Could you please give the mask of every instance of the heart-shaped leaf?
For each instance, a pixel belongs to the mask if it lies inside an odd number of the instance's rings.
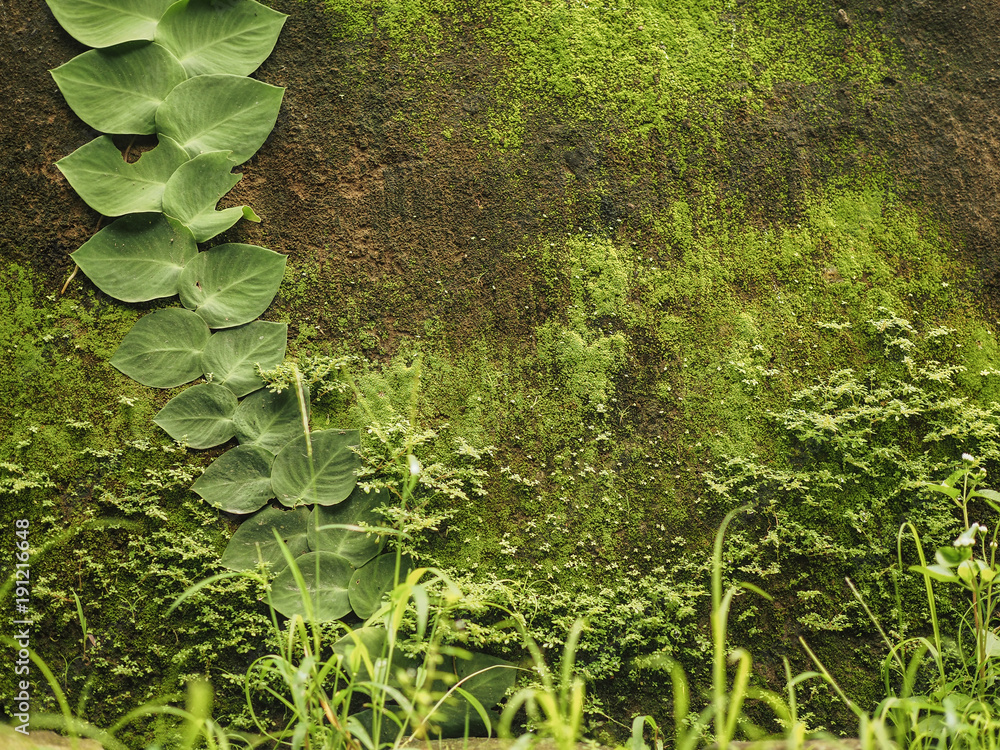
[[[232,151],[235,164],[241,164],[251,157],[262,145],[274,126],[280,106],[284,89],[252,79],[233,75],[204,75],[187,80],[173,88],[156,113],[156,129],[179,143],[192,156],[213,151]]]
[[[287,444],[278,454],[272,467],[272,486],[280,503],[290,507],[305,504],[333,505],[342,502],[350,495],[357,483],[356,471],[360,466],[359,458],[352,448],[360,445],[360,434],[358,430],[326,430],[300,435]]]
[[[212,374],[212,382],[227,386],[238,398],[263,387],[264,383],[257,374],[256,366],[267,369],[277,366],[284,358],[287,341],[287,324],[259,321],[255,321],[243,326],[222,330],[212,335],[203,351],[203,362],[206,376]]]
[[[234,421],[237,437],[241,444],[251,444],[260,446],[275,455],[294,438],[304,434],[304,424],[298,399],[293,389],[277,393],[266,390],[259,390],[246,397],[240,404],[234,416]],[[305,398],[306,418],[308,420],[309,399],[307,393]]]
[[[457,676],[463,681],[460,686],[473,695],[487,708],[497,705],[514,685],[517,671],[513,663],[499,658],[480,653],[473,653],[470,659],[455,659],[455,668]]]
[[[325,552],[311,552],[298,557],[296,561],[305,583],[307,596],[311,603],[314,616],[319,621],[338,620],[351,612],[347,590],[354,568],[347,560],[334,554]],[[295,615],[306,616],[305,599],[291,568],[285,568],[272,583],[271,592],[273,608],[288,617]]]
[[[45,0],[58,22],[72,36],[84,45],[97,48],[107,47],[134,40],[153,40],[158,21],[171,4],[173,0]]]
[[[129,377],[146,386],[160,388],[172,388],[194,380],[203,373],[201,354],[210,336],[210,331],[204,320],[194,313],[180,308],[169,308],[154,312],[141,318],[126,335],[110,361],[112,365]]]
[[[249,75],[270,55],[287,16],[251,0],[220,3],[215,0],[180,0],[170,7],[160,20],[156,30],[156,41],[171,51],[179,60],[190,76],[217,74]]]
[[[436,734],[443,738],[468,737],[470,732],[478,734],[499,723],[500,716],[489,709],[502,699],[515,680],[516,670],[512,663],[480,653],[472,653],[470,659],[454,658],[452,664],[453,672],[440,671],[431,688],[434,692],[450,692],[443,704],[439,705],[430,718]]]
[[[74,260],[97,287],[107,294],[125,302],[137,302],[172,296],[177,293],[178,278],[184,266],[197,255],[197,244],[189,231],[178,223],[160,214],[142,213],[122,217],[100,231],[71,255]]]
[[[190,488],[213,506],[226,512],[238,514],[250,514],[262,508],[273,496],[270,483],[270,469],[274,455],[256,446],[241,446],[228,451],[214,461]]]
[[[89,206],[105,216],[119,216],[131,213],[162,211],[162,195],[168,179],[188,158],[187,152],[169,138],[161,137],[158,146],[144,154],[133,164],[125,162],[110,136],[102,136],[81,147],[56,163],[71,185]]]
[[[174,88],[188,77],[183,68],[171,53],[155,43],[130,43],[107,49],[89,50],[50,72],[69,105],[81,120],[97,130],[109,133],[151,134],[157,131],[155,118],[158,109]]]
[[[286,569],[287,563],[272,531],[276,529],[294,558],[308,552],[306,532],[310,509],[302,508],[290,511],[268,506],[243,522],[231,539],[221,559],[221,564],[231,570],[254,570],[261,560],[269,565],[273,574]]]
[[[349,601],[354,612],[362,619],[366,619],[372,616],[380,607],[383,596],[391,590],[395,582],[396,566],[396,557],[393,553],[378,556],[356,571],[351,579],[349,589]],[[407,573],[405,568],[400,573],[400,580],[404,579]]]
[[[205,242],[234,225],[241,217],[258,223],[261,219],[247,206],[232,207],[221,211],[215,211],[216,204],[243,176],[230,172],[234,164],[230,158],[230,152],[219,152],[202,154],[181,165],[168,180],[162,198],[163,211],[189,228],[198,243]]]
[[[344,502],[334,506],[315,505],[310,521],[308,535],[311,550],[333,552],[349,560],[356,566],[360,567],[380,553],[385,545],[386,537],[363,531],[358,526],[359,521],[371,526],[385,526],[386,520],[374,509],[391,503],[391,497],[387,489],[367,493],[356,486],[350,497]]]
[[[237,399],[229,389],[213,383],[194,385],[183,391],[168,402],[152,420],[175,440],[184,442],[192,448],[203,449],[219,445],[231,439],[235,434],[232,418],[238,404]]]
[[[220,245],[201,253],[186,265],[179,278],[179,291],[182,304],[202,317],[211,328],[226,328],[238,326],[253,320],[265,311],[275,296],[283,275],[286,258],[281,254],[256,246],[233,243]]]

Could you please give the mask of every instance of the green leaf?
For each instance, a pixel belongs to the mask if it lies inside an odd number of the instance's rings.
[[[294,438],[303,434],[304,426],[298,399],[294,391],[290,390],[278,393],[267,390],[258,390],[250,395],[241,402],[234,416],[234,421],[237,437],[241,444],[255,444],[275,455]],[[309,399],[307,395],[305,400],[308,420]]]
[[[296,561],[305,581],[307,595],[312,604],[313,613],[318,621],[338,620],[351,612],[347,587],[354,569],[347,560],[334,554],[325,552],[310,552],[299,557]],[[303,595],[290,568],[285,568],[272,583],[271,594],[274,608],[285,616],[306,615]]]
[[[233,207],[220,211],[214,210],[218,201],[242,179],[242,175],[231,173],[234,164],[230,158],[230,152],[219,151],[199,155],[179,167],[167,182],[162,198],[163,212],[179,221],[191,230],[197,242],[204,242],[231,227],[242,217],[259,223],[260,219],[248,206]]]
[[[950,498],[954,499],[961,495],[961,490],[943,484],[933,483],[924,483],[923,486],[929,490],[947,495]]]
[[[110,296],[126,302],[138,302],[177,295],[179,275],[186,264],[198,254],[197,245],[189,230],[161,214],[142,213],[122,217],[100,231],[70,256],[97,287]]]
[[[350,581],[349,598],[352,609],[361,619],[366,619],[372,616],[378,609],[385,594],[392,590],[395,580],[396,555],[392,554],[386,554],[378,556],[356,571]],[[407,572],[405,569],[400,571],[400,580],[404,579]]]
[[[995,510],[1000,511],[1000,494],[996,491],[988,489],[981,489],[973,492],[970,496],[973,497],[981,497],[987,500],[987,504],[991,506]]]
[[[173,0],[45,0],[58,22],[72,36],[86,46],[101,48],[135,40],[153,40],[158,21],[171,4]]]
[[[205,242],[230,228],[242,218],[258,224],[262,219],[248,206],[236,206],[218,211],[214,211],[214,203],[211,209],[185,223],[195,235],[199,242]]]
[[[119,216],[130,213],[157,212],[162,211],[162,195],[168,180],[175,170],[188,160],[187,152],[169,138],[161,137],[158,146],[143,154],[137,162],[130,164],[125,161],[110,136],[102,136],[81,147],[56,163],[71,185],[89,206],[105,216]]]
[[[385,545],[386,537],[363,531],[358,528],[339,528],[345,526],[356,526],[361,521],[371,526],[385,526],[385,519],[374,509],[392,503],[389,491],[384,489],[367,493],[356,486],[349,499],[335,506],[316,505],[311,516],[308,535],[311,550],[333,552],[349,560],[356,566],[362,566],[380,553]]]
[[[286,258],[281,254],[256,246],[233,243],[220,245],[201,253],[186,265],[179,278],[179,293],[182,304],[202,317],[212,329],[226,328],[238,326],[253,320],[265,311],[273,299],[282,279]]]
[[[217,74],[249,75],[270,55],[287,16],[251,0],[222,3],[212,0],[180,0],[171,6],[163,16],[156,29],[156,41],[171,51],[183,65],[189,76]]]
[[[270,471],[273,455],[258,446],[240,446],[228,451],[214,461],[194,483],[191,488],[212,506],[229,513],[240,514],[251,514],[263,507],[273,496],[270,483]]]
[[[369,626],[354,629],[334,643],[332,649],[335,653],[344,657],[344,664],[346,672],[358,681],[376,681],[392,685],[400,684],[395,674],[401,669],[405,670],[419,666],[417,660],[404,654],[400,648],[394,649],[391,667],[385,662],[388,655],[387,638],[388,633],[384,627]],[[365,653],[375,670],[375,675],[369,670],[364,658]]]
[[[505,696],[507,692],[515,684],[516,672],[515,665],[511,662],[481,653],[473,653],[471,659],[455,659],[456,674],[463,681],[461,685],[464,689],[472,694],[487,708],[497,705]]]
[[[345,670],[349,676],[357,676],[358,681],[369,681],[385,677],[384,675],[374,674],[368,668],[365,657],[369,660],[377,673],[379,660],[384,660],[388,653],[387,644],[387,631],[384,627],[368,626],[354,629],[334,643],[332,649],[334,653],[343,657]],[[401,653],[397,648],[393,655]]]
[[[156,122],[157,110],[175,87],[188,78],[183,68],[170,52],[155,43],[132,43],[111,48],[87,51],[50,72],[69,105],[81,120],[96,130],[109,133],[151,134],[157,131]]]
[[[213,447],[226,442],[234,437],[235,431],[232,418],[238,404],[237,399],[229,389],[213,383],[191,386],[172,399],[159,411],[152,421],[165,430],[174,440],[186,442],[191,448],[202,449]]]
[[[141,318],[126,335],[110,361],[112,365],[129,377],[146,386],[160,388],[172,388],[200,377],[203,372],[201,354],[210,336],[209,328],[202,318],[190,311],[179,308],[169,308],[154,312]]]
[[[269,564],[272,572],[276,573],[287,568],[287,563],[275,539],[272,530],[276,528],[294,558],[308,551],[306,532],[310,510],[303,508],[290,511],[268,506],[243,522],[231,539],[221,559],[221,564],[231,570],[248,570],[256,568],[260,559]]]
[[[493,727],[499,726],[500,716],[497,712],[486,710],[483,703],[474,695],[459,685],[450,697],[437,713],[432,716],[431,720],[442,738],[461,738],[465,736],[492,736]]]
[[[430,690],[437,692],[450,692],[443,705],[439,706],[431,718],[431,722],[442,738],[467,736],[466,731],[480,734],[490,726],[499,723],[499,716],[494,712],[486,710],[498,703],[513,684],[516,672],[512,663],[483,654],[473,652],[468,659],[455,658],[453,664],[454,674],[441,671]]]
[[[910,566],[908,570],[926,575],[935,580],[952,583],[960,581],[959,577],[953,573],[950,568],[943,565],[932,565],[930,566]]]
[[[990,630],[986,630],[984,634],[985,638],[984,644],[987,657],[992,658],[996,658],[1000,657],[1000,638]]]
[[[935,558],[938,564],[951,567],[954,567],[971,558],[972,552],[969,546],[956,547],[954,546],[939,547],[935,553]]]
[[[273,368],[283,361],[287,343],[287,324],[259,321],[255,321],[246,325],[217,332],[211,336],[203,352],[203,362],[206,377],[211,373],[213,382],[228,387],[238,398],[263,387],[264,383],[257,374],[255,366],[259,365],[265,369]]]
[[[736,582],[735,586],[752,592],[770,601],[773,601],[773,597],[768,593],[756,585],[748,582]]]
[[[177,141],[191,156],[213,151],[232,151],[234,161],[238,164],[245,162],[260,148],[273,128],[278,114],[284,89],[241,76],[225,75],[206,75],[192,78],[176,86],[166,98],[156,113],[156,130]]]
[[[487,711],[479,712],[483,705],[476,707],[462,694],[463,688],[459,687],[432,716],[430,720],[439,733],[441,738],[462,738],[468,730],[469,736],[484,736],[487,732],[487,726],[483,720],[483,714],[488,717],[492,726],[499,725],[500,717],[494,712]]]
[[[968,560],[959,565],[956,571],[957,575],[966,583],[971,583],[975,578],[978,572],[976,564],[979,561],[972,560]]]
[[[277,455],[272,468],[272,485],[279,502],[290,507],[305,504],[332,505],[343,501],[351,494],[357,482],[356,471],[360,466],[359,458],[352,448],[360,445],[360,434],[358,430],[326,430],[313,432],[309,435],[300,435],[287,444]]]

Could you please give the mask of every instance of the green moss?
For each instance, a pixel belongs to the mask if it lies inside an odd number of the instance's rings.
[[[497,50],[511,59],[510,77],[500,99],[547,110],[558,102],[584,118],[614,123],[625,140],[641,137],[654,127],[664,134],[686,118],[704,123],[712,108],[748,107],[759,111],[777,84],[789,81],[808,84],[850,81],[871,90],[885,74],[888,62],[876,23],[866,17],[848,33],[836,27],[833,16],[822,2],[763,2],[749,3],[635,3],[627,5],[585,4],[507,3],[496,10],[501,22],[491,25],[487,34]]]
[[[624,252],[615,246],[607,237],[577,236],[567,239],[566,250],[571,267],[570,289],[573,301],[573,311],[570,316],[578,319],[597,320],[622,316],[627,304],[631,267],[624,257]]]
[[[133,313],[95,307],[38,293],[38,282],[25,269],[14,266],[7,268],[0,291],[0,347],[11,364],[0,381],[0,410],[5,424],[12,426],[0,436],[0,449],[23,462],[37,466],[63,464],[70,473],[78,461],[79,449],[85,446],[98,450],[116,450],[124,440],[148,433],[148,408],[127,406],[120,398],[146,400],[140,396],[145,389],[129,384],[104,362],[116,342],[138,317]],[[86,367],[83,362],[88,359],[97,366]],[[86,427],[69,428],[74,423],[90,425]]]
[[[454,3],[437,0],[426,2],[360,3],[353,0],[326,0],[326,7],[335,20],[340,35],[349,40],[357,42],[377,32],[382,33],[393,42],[394,49],[397,53],[434,54],[443,36],[441,15],[454,10]]]
[[[795,627],[815,632],[865,626],[863,615],[841,591],[836,565],[863,553],[873,603],[889,608],[883,571],[901,508],[895,501],[903,481],[934,477],[962,446],[941,443],[934,462],[923,461],[920,427],[873,434],[868,450],[896,461],[902,474],[852,479],[850,485],[824,497],[822,508],[795,469],[802,462],[822,462],[774,415],[790,408],[792,396],[846,367],[887,383],[910,377],[893,321],[913,320],[923,359],[966,367],[943,392],[971,399],[969,410],[948,418],[968,426],[985,417],[970,406],[993,397],[996,375],[986,372],[997,343],[992,329],[955,295],[967,274],[933,226],[875,184],[811,195],[798,222],[758,229],[737,214],[702,222],[680,201],[652,219],[644,250],[603,235],[550,236],[520,253],[545,268],[554,314],[536,327],[531,343],[485,335],[456,346],[442,339],[410,344],[387,368],[365,364],[357,375],[370,408],[361,414],[344,402],[326,417],[343,426],[408,414],[413,372],[405,368],[414,351],[421,353],[420,420],[443,428],[435,450],[443,456],[461,439],[474,446],[495,445],[484,497],[447,508],[453,515],[446,537],[430,538],[427,555],[455,571],[475,571],[466,584],[480,596],[505,598],[515,609],[530,610],[534,634],[554,643],[572,622],[572,601],[595,620],[584,641],[582,665],[594,678],[617,680],[604,698],[619,711],[650,709],[628,704],[620,682],[632,659],[655,649],[682,658],[696,674],[704,669],[705,640],[692,606],[678,606],[678,598],[699,602],[707,584],[707,547],[722,509],[754,495],[713,492],[723,477],[747,466],[785,487],[756,511],[761,519],[776,517],[788,551],[775,557],[761,520],[733,530],[731,560],[740,561],[742,575],[772,588]],[[734,637],[757,639],[781,630],[771,605],[740,603]],[[911,517],[943,534],[949,510],[941,507]],[[854,675],[856,696],[877,694],[877,682]],[[842,666],[854,653],[831,643],[826,651]],[[832,720],[819,697],[812,710]]]
[[[863,102],[898,63],[898,55],[882,35],[877,14],[856,12],[849,30],[840,28],[827,4],[813,0],[737,2],[642,2],[625,4],[521,2],[494,0],[468,8],[437,0],[414,0],[389,4],[372,0],[327,0],[343,39],[355,42],[373,35],[386,39],[415,80],[426,86],[427,63],[446,51],[457,55],[487,47],[503,64],[485,80],[481,93],[491,103],[487,125],[465,122],[476,137],[504,150],[518,150],[525,144],[527,124],[540,114],[606,125],[614,143],[635,145],[654,130],[670,140],[674,148],[700,151],[714,147],[719,128],[715,120],[719,111],[739,109],[761,115],[776,86],[786,84],[828,86],[849,83]],[[686,134],[683,145],[669,135],[683,123],[711,136],[708,141]]]
[[[105,728],[146,699],[179,691],[190,675],[210,675],[218,691],[220,715],[234,722],[246,721],[240,676],[253,653],[262,646],[268,629],[255,586],[239,581],[223,585],[167,618],[165,611],[186,587],[218,571],[218,558],[229,534],[229,524],[186,490],[205,458],[193,459],[168,441],[150,420],[167,395],[135,384],[106,364],[114,348],[138,317],[137,311],[84,294],[62,299],[44,289],[41,281],[25,268],[9,264],[0,269],[0,351],[11,365],[0,370],[0,463],[21,467],[4,473],[24,480],[23,472],[34,472],[34,481],[16,484],[0,479],[0,525],[13,529],[15,519],[29,519],[32,547],[60,539],[56,545],[31,563],[32,645],[48,663],[74,706],[81,700],[86,718]],[[33,711],[57,711],[39,672],[33,671]],[[9,705],[15,689],[13,669],[0,675],[0,704]],[[93,641],[83,639],[73,593],[79,596]],[[9,557],[0,567],[4,577],[10,572]]]
[[[886,546],[912,505],[900,500],[903,484],[939,469],[960,446],[949,436],[926,462],[925,426],[885,419],[864,446],[883,460],[876,478],[843,469],[844,450],[801,438],[784,416],[811,387],[840,388],[851,398],[898,397],[916,377],[903,360],[905,340],[918,344],[923,369],[963,366],[940,391],[969,401],[947,413],[951,424],[991,426],[998,389],[996,334],[965,289],[968,275],[947,237],[893,194],[890,168],[867,157],[850,134],[787,146],[787,132],[852,118],[885,74],[906,77],[874,17],[858,11],[845,31],[819,0],[605,4],[522,2],[451,3],[330,0],[347,92],[393,92],[369,123],[368,98],[358,112],[365,129],[402,125],[393,138],[415,154],[434,153],[446,131],[449,150],[476,154],[470,191],[488,184],[479,277],[442,279],[445,270],[400,254],[359,281],[345,263],[318,269],[305,252],[289,264],[274,315],[290,322],[294,354],[361,352],[373,360],[354,363],[358,398],[331,389],[314,411],[317,426],[365,427],[411,416],[414,354],[422,357],[418,421],[438,428],[422,459],[483,449],[487,495],[436,507],[453,515],[447,527],[427,536],[424,554],[466,575],[468,590],[509,604],[553,653],[577,614],[592,619],[579,661],[615,718],[666,708],[662,678],[633,660],[654,651],[679,656],[695,674],[704,673],[707,545],[724,510],[748,498],[759,505],[730,539],[732,574],[762,582],[778,596],[777,606],[738,601],[733,642],[788,649],[774,634],[805,631],[860,702],[871,702],[881,687],[855,660],[873,661],[869,639],[859,651],[835,629],[863,626],[834,574],[857,562],[880,615],[889,615]],[[191,475],[210,458],[174,455],[149,420],[164,398],[119,376],[105,362],[138,313],[88,297],[75,302],[45,298],[28,272],[11,267],[0,286],[0,350],[14,357],[15,372],[0,373],[0,418],[14,427],[0,441],[11,462],[57,489],[24,488],[4,513],[30,513],[43,533],[101,515],[137,520],[138,531],[89,531],[38,571],[50,603],[39,613],[55,640],[46,653],[76,697],[94,674],[93,718],[104,725],[124,706],[122,684],[139,703],[163,677],[174,690],[181,675],[206,670],[221,689],[221,719],[239,720],[239,673],[263,641],[257,591],[235,587],[198,601],[175,622],[161,618],[167,603],[193,581],[212,573],[229,526],[185,491]],[[77,647],[71,591],[80,593],[99,644],[86,659]],[[809,405],[817,420],[844,419],[848,397]],[[947,509],[932,508],[913,516],[941,536],[950,528]],[[850,486],[805,490],[821,471],[850,477]],[[477,641],[503,650],[507,638],[472,624]],[[837,719],[821,691],[811,705],[822,723]],[[748,156],[740,155],[734,122],[747,122]],[[393,213],[377,228],[393,242]],[[835,87],[850,101],[838,109]]]

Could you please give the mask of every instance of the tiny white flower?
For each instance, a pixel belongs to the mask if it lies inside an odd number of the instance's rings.
[[[953,546],[957,548],[970,547],[975,544],[975,536],[980,527],[978,523],[973,523],[968,529],[960,534],[958,538],[953,541]]]
[[[971,454],[967,453],[963,453],[961,457],[963,461],[969,462],[972,463],[976,460],[974,458]]]
[[[420,475],[421,470],[421,466],[419,461],[413,454],[409,454],[407,458],[408,458],[409,471],[412,476]]]

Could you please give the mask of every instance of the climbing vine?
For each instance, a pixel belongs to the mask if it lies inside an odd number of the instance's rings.
[[[127,334],[109,362],[140,384],[166,390],[205,378],[172,398],[153,419],[174,439],[196,449],[213,448],[236,438],[239,444],[213,462],[191,488],[219,511],[247,516],[221,560],[229,569],[254,569],[263,559],[276,577],[276,608],[288,616],[304,608],[272,534],[276,528],[299,560],[317,612],[327,619],[372,615],[396,571],[381,554],[385,539],[357,531],[359,520],[379,525],[375,509],[390,502],[389,492],[365,493],[357,489],[358,430],[309,430],[306,386],[278,392],[266,390],[258,371],[278,366],[286,356],[287,324],[258,320],[275,297],[284,272],[285,256],[266,248],[233,242],[198,249],[242,219],[261,221],[248,205],[217,210],[217,203],[242,177],[231,171],[254,155],[273,129],[285,90],[247,77],[269,56],[287,17],[252,0],[131,0],[112,6],[64,0],[47,0],[55,17],[75,39],[94,47],[51,72],[72,110],[88,125],[105,133],[56,163],[83,200],[105,217],[118,217],[70,256],[100,290],[127,303],[177,297],[181,306],[163,308],[141,318]],[[156,135],[156,146],[129,164],[109,134]],[[275,500],[289,510],[268,506]]]
[[[242,219],[258,222],[261,218],[247,205],[217,211],[217,203],[242,177],[231,171],[257,153],[275,124],[284,90],[247,77],[271,52],[287,17],[252,0],[122,0],[114,7],[68,0],[47,0],[56,18],[77,40],[94,47],[51,72],[72,110],[88,125],[106,133],[156,135],[157,145],[130,164],[109,135],[102,135],[56,163],[83,200],[102,215],[117,218],[71,254],[77,265],[105,293],[127,303],[177,297],[181,306],[163,308],[141,318],[125,336],[109,363],[146,387],[169,389],[205,378],[171,398],[153,420],[174,439],[194,449],[209,449],[236,439],[239,445],[217,458],[190,487],[215,509],[246,517],[224,551],[221,565],[237,571],[269,566],[273,607],[286,616],[312,614],[319,619],[372,618],[401,574],[406,559],[385,552],[386,536],[364,531],[386,525],[379,510],[394,504],[387,488],[358,485],[360,430],[310,430],[308,386],[293,364],[294,383],[282,390],[266,389],[260,372],[280,368],[286,353],[287,324],[258,320],[274,300],[284,273],[285,257],[267,248],[233,242],[198,249]],[[510,672],[498,693],[485,682],[466,686],[493,707],[514,680]],[[466,708],[446,712],[441,731],[460,734],[466,729]],[[298,571],[291,569],[277,536],[296,559]],[[480,654],[476,664],[503,662]]]

